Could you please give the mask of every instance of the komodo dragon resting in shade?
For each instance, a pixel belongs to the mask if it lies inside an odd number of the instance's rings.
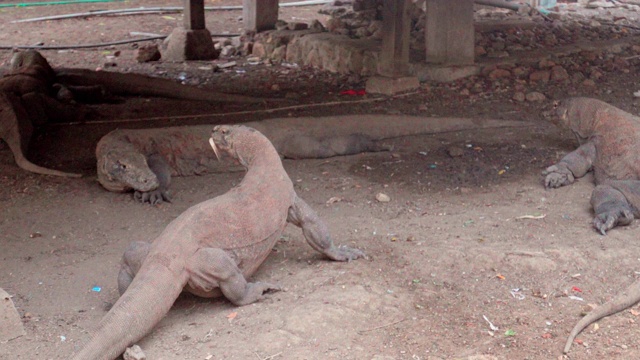
[[[74,356],[73,360],[112,360],[151,331],[169,310],[182,290],[204,297],[215,297],[223,295],[236,305],[246,305],[262,299],[266,291],[281,289],[277,285],[260,282],[248,283],[245,278],[252,275],[271,252],[287,223],[291,223],[301,228],[308,243],[316,250],[335,261],[349,261],[365,256],[360,250],[334,245],[326,226],[314,211],[295,193],[292,182],[283,168],[279,155],[266,137],[254,129],[244,126],[222,126],[214,127],[210,141],[216,154],[230,156],[248,170],[241,183],[224,194],[191,207],[170,223],[152,243],[134,242],[125,253],[118,280],[121,297],[101,321],[87,344]]]
[[[543,173],[546,177],[544,185],[548,188],[555,188],[568,185],[592,170],[595,176],[596,187],[592,193],[591,200],[595,215],[592,225],[604,235],[609,230],[618,225],[629,225],[640,213],[640,142],[640,118],[599,100],[587,98],[572,98],[559,103],[556,121],[569,128],[577,138],[580,144],[579,148],[563,157],[558,163],[546,169]]]
[[[85,112],[74,103],[90,103],[110,101],[116,95],[152,96],[197,101],[220,102],[263,102],[269,100],[237,95],[223,94],[191,86],[182,85],[171,80],[140,75],[81,69],[53,69],[39,52],[31,50],[15,53],[11,60],[11,71],[0,79],[0,138],[8,144],[18,165],[25,170],[40,174],[77,177],[78,175],[45,168],[31,163],[25,156],[35,126],[39,126],[51,121],[64,122],[80,121]]]
[[[562,158],[560,162],[546,169],[545,187],[555,188],[573,183],[575,179],[583,176],[589,171],[594,170],[596,185],[590,200],[596,214],[593,223],[594,227],[603,234],[617,225],[627,225],[639,214],[640,200],[640,154],[637,150],[640,143],[640,118],[619,109],[599,100],[586,98],[571,98],[560,103],[557,109],[557,121],[568,127],[578,139],[581,147]],[[602,318],[624,310],[640,301],[640,282],[636,282],[627,289],[624,294],[619,295],[609,302],[596,308],[579,321],[571,332],[564,348],[564,352],[568,353],[576,336],[590,324]]]
[[[223,167],[210,155],[202,150],[211,125],[201,125],[135,130],[116,130],[103,137],[99,142],[96,149],[98,181],[108,190],[116,192],[135,191],[136,199],[154,204],[168,199],[167,193],[171,176],[186,176],[205,173],[228,171],[229,167]],[[245,124],[261,131],[272,142],[276,149],[283,157],[295,159],[310,158],[325,158],[333,156],[355,154],[360,152],[389,150],[388,146],[380,144],[379,140],[403,136],[478,128],[520,126],[527,125],[522,122],[484,119],[429,118],[383,115],[351,115],[330,117],[273,119]]]

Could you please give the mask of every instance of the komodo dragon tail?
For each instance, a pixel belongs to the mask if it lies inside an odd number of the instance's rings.
[[[114,94],[125,95],[149,96],[198,101],[221,102],[258,103],[266,101],[278,101],[278,99],[269,99],[227,94],[207,90],[192,86],[180,84],[168,79],[153,77],[132,73],[123,73],[104,71],[96,71],[85,69],[62,68],[56,70],[56,81],[66,85],[84,86],[103,85],[108,92]]]
[[[161,264],[144,267],[139,271],[126,291],[99,323],[97,328],[93,333],[90,339],[71,360],[114,360],[129,347],[149,333],[153,328],[167,313],[183,289],[187,281],[187,275],[185,271],[182,279],[176,279],[176,273]]]
[[[33,131],[32,126],[24,109],[19,100],[8,94],[0,94],[0,139],[4,140],[12,151],[16,162],[19,167],[27,171],[40,174],[67,177],[81,177],[81,174],[69,173],[42,167],[32,163],[25,157],[24,153]]]

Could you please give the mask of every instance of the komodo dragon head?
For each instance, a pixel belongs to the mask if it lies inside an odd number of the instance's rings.
[[[279,157],[275,149],[267,138],[255,129],[241,125],[218,125],[213,128],[209,142],[219,160],[225,155],[229,156],[246,168],[253,162],[255,155],[269,151],[273,151],[278,159]]]
[[[595,113],[599,110],[598,105],[604,103],[595,99],[577,97],[567,99],[554,103],[555,113],[550,120],[555,124],[570,129],[574,135],[581,144],[587,141],[593,134],[595,123],[599,117]]]
[[[144,155],[138,152],[132,151],[126,151],[112,150],[102,155],[98,165],[100,168],[99,174],[103,175],[99,179],[102,185],[110,191],[125,191],[131,189],[143,192],[155,190],[159,185],[159,180],[150,168]]]

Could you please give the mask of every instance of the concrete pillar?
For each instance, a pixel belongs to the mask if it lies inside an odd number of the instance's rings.
[[[213,42],[211,38],[211,33],[206,29],[204,9],[204,0],[184,0],[184,24],[183,28],[176,28],[172,32],[164,41],[161,49],[162,59],[169,61],[202,60],[206,60],[215,59],[218,54],[215,50]]]
[[[378,67],[378,73],[382,76],[376,76],[369,78],[366,84],[366,91],[370,93],[374,93],[390,95],[418,88],[419,84],[417,77],[413,77],[407,76],[409,65],[409,52],[410,30],[411,19],[408,12],[411,4],[411,0],[384,0],[383,9],[382,44]]]
[[[204,0],[184,0],[184,26],[186,30],[200,30],[206,28],[205,23],[204,4]]]
[[[378,68],[379,74],[392,77],[403,75],[407,73],[409,61],[409,52],[410,30],[411,20],[408,12],[411,4],[411,0],[385,0],[383,4],[382,46]]]
[[[474,60],[474,45],[473,0],[426,0],[426,22],[425,27],[426,59],[428,63],[433,63],[449,65],[464,65],[473,64]]]
[[[245,30],[250,31],[257,32],[274,29],[278,18],[279,4],[279,0],[243,0],[243,18]]]

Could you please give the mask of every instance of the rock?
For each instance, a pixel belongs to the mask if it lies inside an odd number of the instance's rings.
[[[498,68],[490,72],[488,76],[491,79],[506,78],[511,76],[511,72],[507,70]]]
[[[378,202],[384,202],[382,203],[390,202],[390,200],[391,200],[389,196],[383,193],[377,193],[375,197]]]
[[[225,57],[230,57],[235,55],[236,53],[236,48],[232,45],[227,45],[223,47],[221,51],[220,56]]]
[[[326,29],[325,27],[319,20],[315,19],[314,19],[309,26],[309,29],[314,30],[319,32],[323,32],[327,30]]]
[[[288,28],[288,23],[285,21],[280,19],[276,22],[275,26],[276,30],[280,31],[289,29]]]
[[[533,82],[537,82],[541,81],[545,82],[549,81],[551,74],[551,72],[546,70],[538,70],[540,71],[535,71],[529,75],[529,79]]]
[[[591,79],[587,79],[582,82],[582,84],[583,86],[588,87],[594,87],[596,86],[595,81],[594,81]]]
[[[522,102],[526,100],[526,97],[524,93],[522,92],[517,92],[512,96],[513,100],[520,102]]]
[[[342,20],[335,18],[330,18],[326,23],[326,29],[330,32],[336,32],[340,29],[344,29],[346,27],[345,26]]]
[[[299,22],[288,23],[288,29],[291,30],[305,30],[309,28],[309,25],[305,23]]]
[[[551,74],[550,79],[554,81],[562,81],[567,80],[569,79],[569,75],[567,71],[561,66],[557,65],[558,66],[554,66],[551,70]]]
[[[616,5],[612,3],[605,1],[591,1],[593,2],[588,3],[586,7],[589,8],[605,8],[616,7]]]
[[[123,359],[126,360],[146,360],[146,356],[142,350],[138,345],[134,345],[131,347],[127,348],[124,354],[123,355]]]
[[[548,59],[542,59],[538,64],[539,69],[548,69],[553,67],[556,65],[555,62],[552,61]]]
[[[26,335],[25,329],[18,313],[14,305],[10,295],[1,288],[0,289],[0,343],[1,343]]]
[[[488,54],[487,53],[486,49],[482,46],[475,46],[474,50],[475,56],[482,56],[486,54]]]
[[[277,61],[284,61],[286,57],[286,53],[287,47],[285,44],[274,49],[270,57],[274,60]]]
[[[161,59],[161,54],[158,46],[154,44],[152,45],[144,45],[135,50],[134,56],[137,62],[142,63],[154,61],[157,61]]]
[[[264,44],[263,44],[259,42],[255,42],[252,47],[251,55],[256,56],[262,58],[266,57],[266,50]]]
[[[452,146],[447,149],[447,151],[448,155],[452,157],[460,157],[464,155],[464,149],[460,147],[456,146]]]
[[[528,93],[527,93],[525,97],[527,101],[532,102],[538,102],[546,100],[546,96],[543,94],[539,92],[534,92],[536,91]]]
[[[517,67],[513,69],[512,72],[515,77],[520,78],[525,77],[527,74],[528,76],[528,71],[526,68],[522,67]]]

